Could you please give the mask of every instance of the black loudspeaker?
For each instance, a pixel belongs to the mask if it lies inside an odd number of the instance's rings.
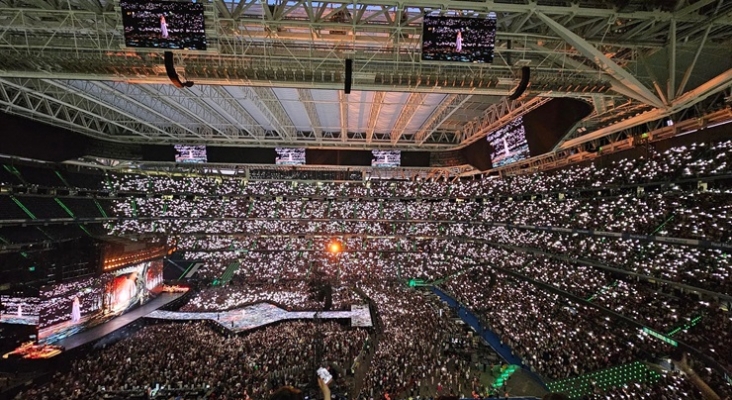
[[[528,86],[530,78],[530,69],[527,65],[522,68],[522,73],[521,80],[519,84],[512,94],[507,98],[510,100],[515,100],[519,98],[524,92]]]
[[[351,59],[346,59],[345,62],[345,72],[344,89],[344,93],[346,94],[350,94],[351,90],[352,80],[352,76],[353,60]]]
[[[194,82],[192,81],[182,82],[174,67],[174,56],[172,52],[165,51],[164,54],[164,59],[166,71],[167,75],[175,87],[180,88],[193,86]]]

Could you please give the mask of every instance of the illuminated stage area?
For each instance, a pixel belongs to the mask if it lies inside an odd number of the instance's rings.
[[[13,351],[5,354],[1,357],[4,359],[14,358],[35,359],[45,359],[54,357],[62,352],[61,346],[45,345],[37,345],[32,342],[27,342]]]
[[[142,318],[167,304],[176,300],[184,294],[181,293],[164,293],[142,306],[86,331],[69,336],[55,342],[54,344],[62,347],[66,350],[70,350],[99,339]]]
[[[137,305],[142,305],[155,298],[155,294],[162,290],[162,262],[145,262],[95,276],[59,284],[44,286],[40,293],[40,315],[38,329],[38,340],[42,343],[55,343],[120,316]]]
[[[290,312],[268,303],[261,303],[243,308],[220,312],[187,312],[155,311],[145,316],[145,318],[183,321],[196,320],[211,320],[234,332],[242,332],[268,325],[276,322],[288,320],[324,319],[351,319],[351,327],[372,327],[372,321],[368,305],[351,305],[351,311],[324,311],[320,312],[310,311],[304,311]]]

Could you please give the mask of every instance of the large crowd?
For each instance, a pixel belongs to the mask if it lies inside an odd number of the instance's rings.
[[[327,367],[336,380],[330,384],[331,392],[346,396],[354,387],[354,373],[359,362],[369,362],[358,393],[351,393],[351,398],[367,399],[388,397],[398,399],[416,396],[457,395],[467,396],[473,391],[487,391],[480,381],[481,365],[487,363],[485,358],[477,358],[479,344],[464,327],[454,322],[454,314],[430,292],[406,288],[400,283],[382,283],[372,285],[361,285],[359,289],[376,308],[379,321],[377,330],[372,332],[379,338],[367,339],[368,332],[362,329],[345,327],[335,322],[318,321],[281,323],[238,335],[222,332],[205,323],[160,323],[143,327],[114,344],[91,352],[75,362],[69,372],[56,374],[50,384],[31,388],[18,395],[17,399],[83,399],[116,396],[148,395],[158,387],[173,395],[195,392],[199,396],[215,396],[222,399],[263,399],[276,388],[289,385],[300,388],[312,388],[312,379],[318,367]],[[190,310],[227,308],[233,304],[216,300],[225,296],[237,298],[238,286],[206,290],[183,307]],[[273,290],[291,293],[302,293],[303,287],[294,281]],[[310,308],[311,303],[294,299],[293,306]],[[260,292],[264,299],[269,295]]]
[[[371,361],[361,398],[383,398],[385,394],[395,398],[434,395],[461,394],[465,397],[478,386],[477,377],[480,370],[471,356],[475,350],[466,332],[453,322],[451,313],[435,296],[394,284],[362,285],[363,291],[376,303],[383,325],[378,347]]]
[[[506,276],[497,274],[493,277],[490,289],[485,287],[485,279],[475,279],[483,274],[492,274],[489,268],[478,268],[445,284],[446,290],[483,318],[488,326],[535,371],[552,380],[563,379],[610,367],[628,363],[639,358],[659,357],[667,353],[668,349],[655,339],[639,334],[637,330],[625,327],[593,309],[542,291],[525,282],[511,280]]]
[[[476,367],[469,357],[469,342],[435,299],[391,282],[415,279],[441,286],[474,312],[539,375],[554,381],[641,359],[653,361],[673,353],[671,346],[582,302],[544,290],[513,274],[537,281],[604,308],[693,347],[728,370],[732,369],[732,323],[729,296],[732,291],[732,260],[728,248],[732,243],[732,141],[650,150],[648,156],[614,162],[606,166],[576,166],[555,172],[508,177],[459,180],[449,183],[437,180],[338,182],[261,181],[232,177],[151,176],[110,174],[105,184],[110,191],[146,193],[115,201],[109,214],[120,218],[109,224],[110,234],[162,234],[189,259],[205,263],[197,276],[212,282],[232,271],[229,284],[200,291],[184,308],[188,310],[221,310],[265,300],[295,310],[323,308],[323,302],[314,298],[306,282],[318,275],[333,284],[333,309],[343,309],[360,301],[350,287],[356,285],[377,304],[384,328],[360,393],[365,398],[389,393],[392,398],[438,393],[469,393],[475,384]],[[607,398],[693,398],[697,395],[682,376],[669,375],[656,385],[630,385],[606,393]],[[215,374],[195,383],[225,387],[221,393],[235,397],[243,387],[251,394],[265,394],[276,383],[298,383],[300,370],[282,372],[274,383],[251,371],[245,380],[232,381]],[[133,343],[146,343],[170,333],[164,325],[142,329],[137,339],[89,356],[89,368],[110,365],[113,359],[126,360]],[[78,387],[124,388],[153,384],[136,375],[121,383],[121,376],[96,376],[92,378],[62,377],[57,381],[67,395]],[[201,346],[237,360],[217,343],[243,347],[274,327],[242,336],[220,337],[200,325],[183,325],[185,329],[206,332]],[[638,235],[629,237],[543,230],[532,227],[566,228]],[[730,392],[715,373],[700,373],[723,397]],[[171,354],[189,342],[171,333],[168,339]],[[655,239],[701,239],[709,242],[702,246]],[[365,332],[335,329],[341,337],[357,335],[362,345]],[[325,250],[335,237],[344,250],[336,255]],[[337,361],[345,365],[355,349],[350,349]],[[150,365],[150,376],[165,372]],[[703,296],[693,293],[697,288],[712,292]],[[191,382],[176,375],[167,380]],[[298,329],[311,332],[305,322]],[[699,371],[712,371],[699,363]]]
[[[95,351],[76,361],[69,372],[57,374],[50,384],[25,391],[17,399],[82,399],[101,398],[105,395],[124,394],[148,395],[152,389],[161,387],[185,392],[197,387],[205,397],[213,396],[219,399],[266,399],[273,390],[286,385],[302,388],[311,387],[315,372],[319,367],[329,368],[336,379],[331,385],[333,392],[344,394],[351,385],[346,373],[363,347],[368,332],[358,329],[344,327],[334,322],[288,322],[266,327],[245,335],[232,335],[218,332],[205,323],[162,324],[145,327],[107,348]]]
[[[634,383],[620,387],[616,387],[602,393],[590,396],[588,400],[628,400],[632,399],[667,400],[683,399],[694,400],[700,400],[704,399],[698,388],[694,387],[692,383],[682,375],[678,373],[669,373],[662,377],[660,381],[652,384],[646,384]]]
[[[710,144],[704,143],[674,147],[664,151],[650,150],[647,156],[620,160],[603,167],[594,165],[576,166],[556,171],[497,178],[484,178],[463,180],[447,183],[440,180],[343,182],[304,182],[281,180],[248,181],[240,177],[216,176],[174,176],[152,175],[148,176],[110,174],[104,185],[115,192],[173,193],[205,196],[240,195],[246,197],[250,196],[324,198],[328,199],[337,198],[470,198],[509,195],[565,193],[584,188],[604,189],[632,185],[728,175],[732,166],[732,140]]]

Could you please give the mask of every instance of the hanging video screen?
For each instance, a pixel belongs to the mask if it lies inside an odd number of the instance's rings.
[[[372,167],[399,167],[401,164],[401,151],[397,150],[372,150],[372,161],[371,163]]]
[[[275,150],[277,155],[276,158],[276,165],[305,165],[306,161],[305,148],[276,148]]]
[[[528,158],[530,156],[530,152],[523,120],[523,117],[518,117],[503,127],[488,134],[487,138],[492,148],[492,164],[494,168],[509,164],[514,162]]]
[[[479,63],[493,63],[496,31],[496,17],[494,13],[490,13],[487,18],[448,16],[436,14],[432,15],[428,14],[424,16],[422,39],[422,60]]]
[[[137,304],[142,304],[149,300],[152,293],[162,288],[163,278],[163,265],[162,260],[141,263],[95,277],[85,278],[74,281],[41,287],[40,295],[38,341],[52,343],[102,323],[125,312]]]
[[[167,1],[121,0],[122,18],[126,46],[131,47],[171,49],[206,50],[207,46],[204,23],[204,7],[202,3],[194,3]]]
[[[205,145],[175,145],[176,154],[175,159],[176,163],[207,163],[207,151]]]

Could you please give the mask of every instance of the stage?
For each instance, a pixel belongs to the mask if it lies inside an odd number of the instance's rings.
[[[95,341],[104,337],[109,334],[134,322],[141,318],[178,299],[186,293],[162,293],[147,303],[122,315],[116,317],[102,324],[52,343],[51,344],[62,347],[67,351]]]
[[[319,319],[348,319],[353,327],[372,327],[370,310],[368,305],[352,305],[350,311],[288,311],[269,303],[264,302],[256,304],[231,310],[218,312],[188,312],[166,311],[155,311],[145,316],[145,318],[155,319],[184,321],[201,320],[210,320],[233,332],[238,333],[268,325],[279,321],[288,320]]]

